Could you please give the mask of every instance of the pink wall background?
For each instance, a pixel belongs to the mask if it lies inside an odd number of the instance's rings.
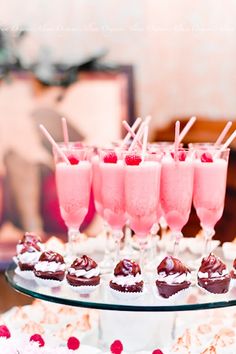
[[[152,114],[154,118],[152,124],[156,126],[165,124],[173,116],[189,115],[193,114],[206,115],[215,119],[224,117],[234,119],[236,114],[236,2],[232,0],[223,1],[217,0],[196,1],[182,0],[112,0],[89,1],[81,0],[25,0],[23,9],[22,3],[15,0],[9,0],[1,5],[0,24],[16,27],[22,25],[28,27],[31,31],[31,37],[23,45],[22,56],[26,64],[34,59],[39,53],[39,46],[50,45],[52,50],[51,59],[58,59],[69,62],[96,52],[102,48],[109,48],[109,53],[104,60],[125,63],[133,63],[135,67],[138,111],[140,115]]]

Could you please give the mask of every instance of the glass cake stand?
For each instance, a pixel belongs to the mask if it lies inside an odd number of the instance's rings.
[[[211,294],[199,288],[196,284],[192,286],[186,291],[180,293],[169,299],[163,299],[158,296],[155,284],[155,278],[147,277],[144,292],[140,297],[131,299],[127,298],[117,298],[110,292],[109,283],[110,275],[105,275],[101,276],[101,284],[93,293],[86,295],[81,295],[71,289],[65,281],[60,287],[52,288],[38,286],[34,280],[25,280],[15,273],[16,264],[11,264],[5,273],[6,279],[14,289],[29,296],[47,301],[73,306],[105,310],[145,312],[168,312],[179,311],[200,310],[225,307],[236,306],[236,288],[232,288],[227,294]]]
[[[211,309],[234,306],[236,305],[236,287],[231,289],[227,294],[219,295],[212,295],[202,290],[195,284],[188,289],[169,299],[163,299],[158,296],[155,286],[155,278],[147,274],[145,278],[145,286],[144,293],[139,297],[134,299],[120,298],[114,297],[109,288],[109,282],[111,275],[102,275],[100,287],[88,295],[81,295],[74,291],[64,282],[60,287],[51,289],[52,288],[38,286],[34,280],[25,280],[15,273],[16,265],[12,263],[5,273],[6,279],[14,289],[29,296],[43,300],[72,306],[102,310],[107,311],[99,311],[99,336],[100,340],[99,345],[106,351],[110,344],[116,339],[120,339],[124,346],[125,350],[135,353],[141,350],[152,350],[155,348],[165,348],[166,343],[171,343],[175,329],[176,320],[178,312],[186,311]]]

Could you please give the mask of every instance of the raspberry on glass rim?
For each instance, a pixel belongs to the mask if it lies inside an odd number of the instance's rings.
[[[126,165],[133,166],[138,166],[141,162],[142,161],[141,156],[140,156],[136,154],[128,154],[127,156],[126,154],[125,161]]]
[[[201,156],[201,162],[206,163],[211,163],[213,162],[213,158],[211,153],[207,152],[204,152]]]
[[[117,154],[116,155],[115,151],[111,151],[109,152],[103,157],[103,161],[106,163],[117,163],[118,159]]]
[[[77,165],[79,163],[79,159],[75,156],[74,155],[70,155],[67,157],[70,162],[71,165]]]
[[[185,151],[183,151],[185,150],[180,148],[177,153],[177,155],[178,161],[182,161],[181,162],[185,161],[187,156]],[[175,152],[171,152],[171,155],[173,159],[175,158],[174,153]]]

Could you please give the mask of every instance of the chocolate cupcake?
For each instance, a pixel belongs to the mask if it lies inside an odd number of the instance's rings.
[[[34,273],[36,282],[40,285],[52,287],[59,286],[63,280],[64,279],[66,266],[64,260],[64,258],[59,254],[55,252],[51,251],[46,251],[41,254],[41,255],[38,262],[37,263],[34,267]]]
[[[94,260],[84,254],[82,257],[76,259],[71,265],[67,272],[66,278],[68,283],[72,288],[72,289],[81,293],[89,293],[95,290],[100,283],[100,273],[99,268],[97,264]]]
[[[178,259],[171,256],[166,256],[157,267],[157,276],[156,285],[160,296],[166,299],[176,294],[185,289],[189,288],[191,284],[191,273],[189,269]]]
[[[119,262],[116,266],[114,270],[114,275],[110,283],[110,287],[115,295],[120,294],[132,294],[135,296],[140,295],[143,291],[143,285],[144,283],[141,275],[141,271],[140,267],[137,263],[133,261],[128,259],[124,259]]]
[[[217,294],[221,294],[226,293],[229,289],[230,280],[230,276],[226,266],[220,258],[211,253],[206,257],[202,259],[201,265],[198,271],[197,278],[198,276],[198,285],[203,288],[209,292]]]
[[[42,253],[43,249],[43,247],[40,238],[33,234],[27,233],[23,236],[23,238],[19,242],[17,245],[16,249],[17,255],[14,259],[14,260],[18,266],[15,271],[17,274],[27,279],[32,279],[34,276],[33,272],[34,268],[34,266],[38,261]]]

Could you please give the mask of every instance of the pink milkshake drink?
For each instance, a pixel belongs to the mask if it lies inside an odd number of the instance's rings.
[[[191,208],[193,192],[193,186],[194,170],[193,157],[191,157],[188,150],[180,149],[177,154],[177,158],[175,162],[173,153],[166,153],[162,160],[161,184],[160,191],[160,196],[161,206],[167,223],[176,239],[176,246],[178,246],[179,241],[182,236],[181,230],[188,220]]]
[[[92,165],[93,175],[92,184],[94,199],[95,207],[98,214],[103,217],[103,208],[101,190],[101,179],[100,164],[99,157],[100,156],[96,155],[92,157],[91,162],[92,160]]]
[[[124,225],[126,221],[125,212],[124,182],[124,166],[123,161],[118,159],[117,155],[113,150],[109,150],[102,153],[102,158],[100,162],[101,184],[101,193],[103,208],[103,215],[105,219],[110,225],[114,230],[121,230]]]
[[[120,253],[120,242],[123,235],[122,229],[126,222],[125,206],[124,185],[124,164],[120,157],[120,153],[118,149],[102,149],[100,152],[100,165],[99,165],[101,176],[101,195],[103,210],[103,217],[107,223],[111,226],[112,230],[112,234],[116,245],[116,260],[118,260]]]
[[[161,160],[161,154],[150,154],[146,153],[142,162],[140,154],[128,153],[125,157],[125,192],[126,210],[130,225],[131,228],[139,238],[146,238],[152,227],[157,222],[157,206],[159,203],[160,183],[161,167],[160,158]]]
[[[91,187],[92,179],[92,167],[89,158],[90,151],[89,148],[78,148],[71,145],[68,149],[61,145],[62,149],[70,162],[70,165],[61,160],[55,151],[54,152],[56,167],[56,183],[60,209],[62,217],[68,227],[69,243],[76,240],[79,234],[79,229],[88,211]]]
[[[205,234],[206,239],[211,239],[214,234],[214,226],[221,217],[223,213],[226,188],[227,172],[229,152],[229,148],[220,152],[220,148],[209,147],[207,152],[205,148],[195,150],[196,156],[194,167],[194,184],[193,203]]]

